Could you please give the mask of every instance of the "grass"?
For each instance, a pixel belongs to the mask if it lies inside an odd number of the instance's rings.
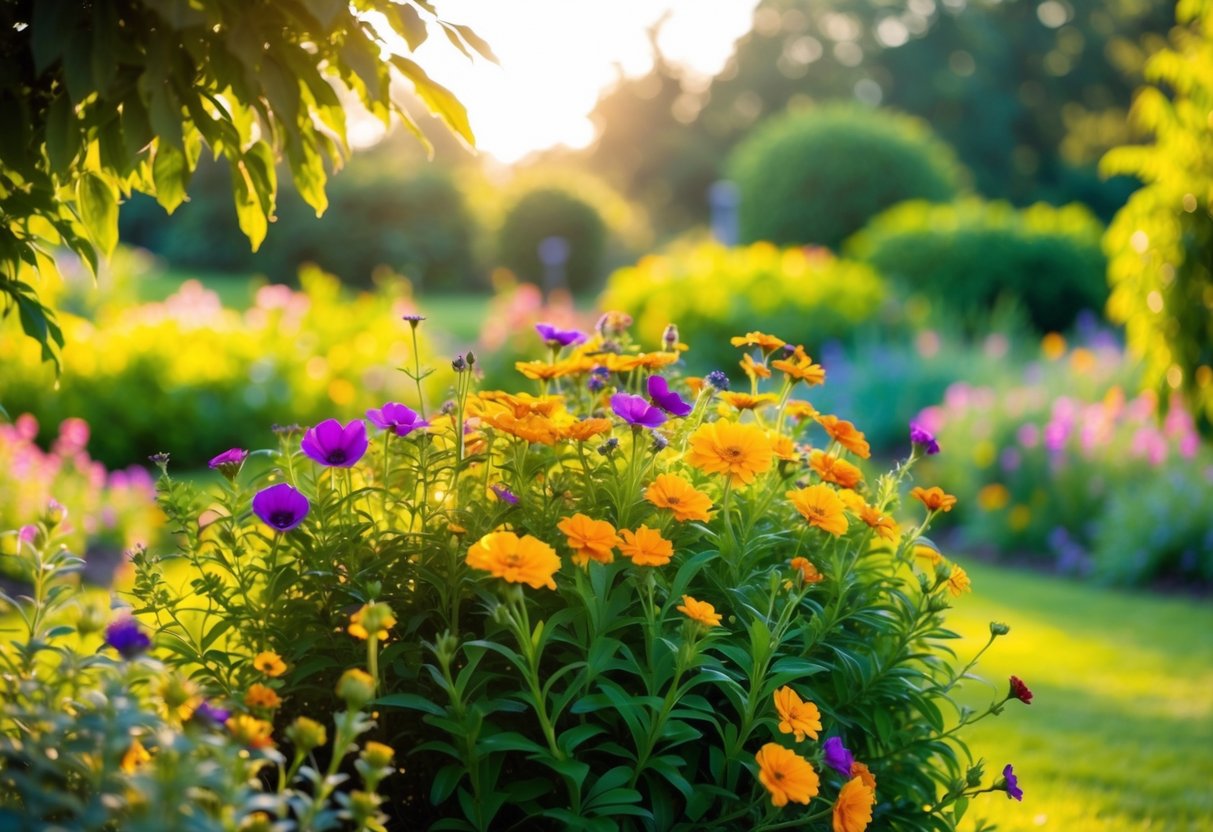
[[[966,658],[988,638],[989,620],[1010,623],[1011,634],[999,639],[978,665],[978,674],[992,681],[1000,696],[1011,673],[1025,679],[1036,696],[1029,707],[1012,700],[1003,714],[976,725],[967,735],[973,754],[987,760],[987,775],[1012,762],[1026,796],[1022,804],[995,793],[973,804],[968,822],[985,816],[1005,832],[1043,829],[1070,832],[1136,832],[1140,830],[1213,830],[1213,610],[1208,603],[1110,591],[1040,575],[976,565],[969,569],[975,592],[958,600],[950,624],[967,638],[957,650]],[[989,692],[981,686],[970,684],[968,695],[974,708],[989,701]]]
[[[177,291],[183,282],[190,279],[198,280],[207,288],[217,293],[224,307],[242,310],[251,305],[255,291],[264,281],[250,276],[219,272],[204,272],[189,270],[158,270],[140,277],[138,287],[138,296],[141,301],[150,302],[161,301]]]

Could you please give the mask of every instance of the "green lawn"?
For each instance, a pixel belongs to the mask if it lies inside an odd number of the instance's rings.
[[[1022,805],[996,793],[974,803],[969,816],[993,819],[1004,832],[1042,829],[1069,832],[1135,832],[1139,830],[1213,830],[1213,604],[1206,600],[1171,599],[1092,588],[1057,578],[967,564],[975,592],[958,599],[950,623],[967,638],[958,649],[967,657],[987,639],[990,619],[1011,624],[1011,634],[999,639],[978,667],[979,675],[991,680],[1001,692],[1010,673],[1025,679],[1036,696],[1030,707],[1011,701],[1002,715],[975,726],[968,735],[974,755],[986,758],[988,771],[999,771],[1011,761],[1026,795]],[[969,689],[972,705],[987,702],[990,694],[972,682]]]

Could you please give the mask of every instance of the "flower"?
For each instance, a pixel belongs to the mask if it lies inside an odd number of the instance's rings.
[[[793,505],[809,524],[835,536],[839,536],[846,532],[849,524],[844,513],[845,505],[834,490],[825,484],[815,484],[799,490],[785,492]]]
[[[1017,676],[1011,674],[1010,679],[1010,692],[1007,698],[1015,698],[1026,704],[1031,704],[1034,695],[1025,683]]]
[[[856,776],[847,782],[841,790],[833,808],[833,832],[864,832],[872,818],[872,808],[875,803],[875,794],[873,789],[868,787],[860,776]]]
[[[544,587],[555,589],[554,573],[560,569],[560,559],[552,547],[529,534],[520,538],[512,532],[492,532],[484,536],[469,548],[467,555],[468,566],[486,571],[511,583],[525,583],[536,589]]]
[[[773,431],[768,431],[768,437],[773,455],[780,460],[791,462],[799,461],[799,455],[796,444],[792,438],[784,434]]]
[[[385,603],[364,604],[361,608],[351,615],[347,631],[356,638],[367,640],[373,632],[378,640],[388,639],[390,629],[395,626],[397,622],[391,608]]]
[[[631,425],[649,428],[658,427],[666,421],[666,415],[656,407],[650,405],[647,400],[642,397],[620,392],[613,395],[610,400],[612,411]]]
[[[719,473],[728,475],[733,486],[740,487],[754,482],[758,474],[766,473],[773,464],[773,452],[763,430],[756,425],[717,421],[700,426],[690,437],[690,451],[686,462],[706,473]]]
[[[514,505],[518,503],[519,499],[508,487],[503,484],[492,484],[490,489],[497,499],[510,505]]]
[[[776,690],[773,696],[775,705],[780,721],[778,726],[781,733],[793,733],[797,742],[803,742],[806,736],[816,740],[822,727],[819,710],[814,703],[803,701],[797,692],[788,685]]]
[[[736,336],[731,338],[730,343],[735,347],[742,347],[757,346],[766,353],[784,346],[786,342],[774,336],[752,330],[744,336]]]
[[[493,427],[504,432],[522,439],[530,443],[553,445],[560,437],[560,432],[556,425],[547,417],[539,413],[529,413],[520,417],[508,410],[484,415],[484,421]]]
[[[1023,796],[1023,792],[1018,785],[1018,777],[1014,774],[1012,764],[1008,764],[1003,768],[1004,786],[1007,793],[1008,799],[1014,798],[1016,800],[1022,802]]]
[[[785,406],[785,413],[790,417],[799,421],[811,418],[816,420],[820,415],[819,411],[809,402],[798,400],[789,400]]]
[[[367,409],[366,415],[370,422],[380,429],[389,431],[399,436],[406,436],[415,431],[429,426],[429,421],[420,418],[419,414],[403,404],[395,402],[388,402],[378,409]]]
[[[684,417],[690,414],[694,408],[691,404],[684,401],[678,393],[669,389],[666,379],[658,375],[653,375],[648,378],[647,387],[650,400],[654,406],[675,417]]]
[[[228,719],[225,724],[235,741],[240,744],[255,748],[265,748],[274,745],[271,738],[272,728],[272,723],[244,714],[240,714]]]
[[[150,638],[143,630],[140,624],[133,617],[123,617],[109,624],[105,631],[105,643],[114,649],[125,659],[131,659],[145,652],[150,646],[151,642]]]
[[[253,660],[253,665],[254,669],[271,677],[277,677],[282,675],[287,669],[286,665],[282,659],[276,652],[270,651],[265,651],[256,655]]]
[[[708,495],[696,489],[689,481],[675,474],[660,474],[645,491],[645,499],[659,508],[669,509],[677,521],[682,522],[693,520],[707,522],[710,518],[709,510],[712,505],[712,500]]]
[[[923,544],[916,544],[913,548],[913,555],[917,560],[924,561],[923,568],[928,571],[933,571],[944,559],[942,554],[932,546]]]
[[[688,595],[683,594],[682,598],[683,604],[676,607],[677,611],[684,613],[687,617],[707,627],[713,627],[720,626],[722,618],[721,614],[717,613],[713,605],[707,602],[699,601]]]
[[[755,756],[759,769],[759,780],[770,793],[772,805],[782,807],[790,801],[806,805],[819,791],[819,778],[811,763],[791,750],[776,743],[766,743]]]
[[[562,330],[550,324],[544,323],[535,324],[535,329],[548,346],[555,349],[584,343],[587,339],[586,335],[576,330]]]
[[[818,422],[832,439],[848,450],[865,459],[870,458],[870,446],[862,432],[858,431],[851,422],[839,419],[835,416],[829,415],[822,415],[817,418]]]
[[[772,368],[784,372],[789,378],[804,382],[811,387],[823,384],[826,376],[824,368],[820,365],[813,362],[801,346],[797,346],[789,358],[775,360],[770,363]]]
[[[295,746],[297,751],[306,753],[327,743],[327,731],[324,725],[304,716],[299,716],[284,731],[285,737]]]
[[[301,450],[311,459],[321,464],[332,467],[351,467],[357,463],[366,452],[368,445],[365,423],[360,420],[354,420],[344,426],[335,419],[326,419],[308,430],[301,441]]]
[[[210,459],[208,465],[210,469],[217,470],[229,479],[233,479],[239,472],[248,455],[248,451],[240,448],[232,448]]]
[[[728,377],[722,370],[713,370],[706,375],[704,379],[704,383],[714,389],[720,391],[728,391],[730,386]]]
[[[928,455],[934,455],[940,453],[940,447],[935,436],[919,423],[911,421],[909,425],[911,443],[916,449],[921,448]]]
[[[835,736],[827,739],[822,745],[825,763],[845,777],[849,777],[854,760],[852,753],[846,748],[840,737]]]
[[[133,774],[143,765],[151,760],[151,755],[137,738],[132,743],[123,756],[120,766],[121,770],[127,774]]]
[[[930,512],[938,511],[949,512],[957,502],[957,498],[945,492],[936,485],[928,489],[916,487],[911,490],[910,495],[921,502]]]
[[[891,517],[882,513],[876,508],[864,502],[862,502],[855,507],[855,512],[861,521],[874,530],[877,536],[891,542],[896,540],[899,534],[899,527],[895,520]]]
[[[808,584],[815,584],[824,581],[825,577],[820,573],[813,563],[806,558],[802,557],[793,557],[790,562],[790,567],[798,572],[802,582]]]
[[[848,489],[854,489],[862,480],[862,473],[855,465],[837,456],[815,449],[810,455],[810,464],[813,469],[823,481],[833,483]]]
[[[669,562],[673,554],[672,542],[663,538],[658,530],[642,525],[635,530],[621,530],[620,534],[623,539],[618,547],[621,553],[630,558],[636,566],[662,566]]]
[[[231,714],[230,710],[215,705],[204,701],[195,708],[192,717],[197,720],[210,723],[214,725],[220,725],[230,718]]]
[[[850,776],[859,778],[863,783],[866,786],[874,792],[877,787],[877,782],[875,777],[870,770],[867,765],[856,760],[852,765]]]
[[[557,528],[566,535],[569,547],[573,550],[573,561],[580,566],[586,566],[591,559],[601,563],[610,563],[614,560],[613,550],[621,541],[614,527],[607,521],[595,520],[583,514],[579,513],[563,519],[557,524]]]
[[[958,565],[953,564],[948,578],[946,583],[949,593],[954,597],[958,597],[965,592],[971,592],[971,581],[963,568]]]
[[[612,428],[612,424],[609,419],[601,418],[588,418],[563,425],[560,429],[562,438],[578,441],[586,441],[598,435],[609,432]]]
[[[383,743],[372,741],[368,741],[359,756],[374,768],[385,768],[391,765],[395,753],[393,748]]]
[[[778,403],[778,397],[772,394],[761,394],[755,395],[739,392],[723,392],[720,398],[739,411],[756,409]]]
[[[261,683],[254,683],[248,690],[244,698],[244,704],[250,708],[261,708],[270,709],[277,708],[281,703],[281,699],[274,690]]]
[[[279,483],[262,490],[255,495],[252,502],[253,511],[263,522],[280,532],[289,532],[301,524],[309,512],[310,504],[306,497],[288,483]]]
[[[751,354],[746,353],[740,363],[741,368],[751,380],[757,380],[758,378],[769,379],[772,374],[770,369],[764,363],[755,362]]]
[[[339,679],[335,691],[338,697],[345,701],[351,709],[360,709],[374,697],[376,684],[375,678],[359,668],[350,668],[345,671]]]

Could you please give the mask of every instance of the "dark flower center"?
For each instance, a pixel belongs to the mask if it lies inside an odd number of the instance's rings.
[[[293,513],[288,511],[277,511],[270,514],[270,524],[278,528],[284,528],[292,524],[295,518]]]
[[[326,461],[331,464],[337,464],[344,463],[347,459],[347,455],[344,449],[337,449],[329,452],[326,456]]]
[[[724,448],[722,452],[724,456],[730,459],[735,460],[740,459],[743,455],[741,448],[735,447],[730,447]]]

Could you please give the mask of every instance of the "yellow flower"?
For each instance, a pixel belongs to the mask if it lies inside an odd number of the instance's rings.
[[[527,378],[533,380],[548,380],[588,372],[593,366],[593,361],[583,356],[573,356],[551,364],[541,361],[515,362],[515,368]]]
[[[870,456],[870,446],[863,433],[855,428],[854,424],[831,415],[822,415],[817,418],[818,422],[832,439],[848,450],[867,460]]]
[[[486,391],[480,393],[475,399],[469,400],[469,411],[476,415],[481,415],[492,409],[481,403],[488,403],[511,410],[516,418],[522,418],[531,414],[536,414],[551,418],[563,405],[563,397],[556,395],[535,396],[527,393],[513,394],[501,391]]]
[[[1058,333],[1054,332],[1050,332],[1043,337],[1041,343],[1042,351],[1046,358],[1050,360],[1057,360],[1065,354],[1066,348],[1066,341],[1064,337]]]
[[[977,503],[983,511],[996,511],[1006,507],[1010,499],[1010,493],[1006,486],[1000,483],[990,483],[981,488],[977,496]]]
[[[833,808],[833,832],[864,832],[872,818],[872,808],[875,803],[875,791],[868,787],[860,776],[856,776],[843,786]]]
[[[819,792],[819,777],[809,761],[799,756],[793,751],[775,743],[766,743],[755,756],[759,769],[759,780],[770,793],[772,805],[782,807],[790,801],[806,805]]]
[[[141,743],[138,739],[135,739],[123,756],[120,766],[122,771],[127,774],[134,774],[138,769],[151,760],[151,755]]]
[[[731,344],[735,347],[742,347],[757,346],[765,352],[770,352],[784,346],[786,342],[774,336],[755,331],[750,331],[744,336],[736,336],[731,338]]]
[[[913,488],[910,493],[912,497],[918,500],[930,511],[937,511],[950,512],[957,502],[957,498],[945,492],[936,485],[928,489],[917,487]]]
[[[614,527],[607,521],[595,520],[579,513],[563,519],[557,524],[557,528],[566,535],[569,547],[573,550],[573,561],[580,566],[586,566],[591,559],[601,563],[611,563],[614,558],[612,549],[620,544],[620,539]]]
[[[824,368],[820,365],[813,362],[801,346],[797,346],[793,354],[790,358],[775,360],[770,363],[772,368],[784,372],[788,377],[799,381],[803,381],[810,386],[816,386],[824,383],[826,376]]]
[[[950,594],[954,597],[958,597],[965,592],[971,592],[971,581],[964,569],[958,565],[953,564],[946,585]]]
[[[350,617],[350,623],[347,630],[351,635],[364,640],[368,639],[372,631],[376,633],[376,637],[381,640],[388,638],[390,628],[394,627],[397,622],[390,607],[383,603],[366,604]]]
[[[260,683],[254,683],[248,690],[244,698],[244,704],[250,708],[275,709],[281,704],[281,699],[275,691],[267,686]]]
[[[240,744],[255,748],[263,748],[272,746],[273,742],[271,738],[272,728],[272,723],[247,715],[239,714],[228,719],[225,724],[233,739]]]
[[[796,461],[799,457],[795,442],[789,436],[771,431],[768,434],[772,452],[778,459],[786,461]]]
[[[837,456],[815,449],[810,455],[810,464],[813,469],[823,481],[833,483],[847,489],[854,489],[862,480],[862,473],[856,466]]]
[[[899,534],[899,526],[892,517],[882,514],[877,508],[861,502],[856,511],[858,518],[875,531],[877,536],[891,542],[895,541]]]
[[[929,572],[933,572],[935,568],[938,564],[942,563],[944,559],[941,553],[931,546],[922,544],[918,544],[913,547],[913,556],[920,561],[924,561],[923,568]]]
[[[586,441],[596,436],[609,432],[613,426],[609,419],[602,418],[589,418],[581,420],[577,420],[561,426],[560,431],[562,438],[577,441]]]
[[[536,444],[553,445],[560,437],[560,431],[549,418],[537,413],[528,414],[520,418],[508,410],[486,415],[482,417],[485,422],[497,429]]]
[[[772,394],[763,394],[755,395],[739,392],[722,392],[720,398],[739,411],[756,409],[778,403],[778,397]]]
[[[364,746],[360,756],[370,765],[376,768],[384,768],[391,765],[394,755],[394,749],[382,743],[371,741]]]
[[[695,489],[690,482],[674,474],[660,474],[645,492],[645,498],[655,506],[671,510],[676,520],[683,522],[690,520],[706,522],[710,519],[709,510],[712,505],[712,500],[708,495]]]
[[[811,526],[815,526],[832,535],[839,536],[847,531],[848,523],[844,511],[846,506],[834,490],[824,484],[816,484],[794,491],[788,491],[786,495],[804,518],[808,521]]]
[[[876,779],[866,764],[858,761],[853,761],[850,773],[851,778],[857,777],[870,789],[875,792],[877,787],[877,783]]]
[[[688,595],[682,595],[683,604],[676,607],[677,611],[684,613],[687,617],[708,627],[720,626],[722,618],[711,603],[699,601]]]
[[[803,583],[810,584],[814,584],[822,582],[826,579],[817,569],[813,563],[806,558],[802,557],[793,557],[790,562],[790,567],[798,572]]]
[[[658,530],[642,525],[634,531],[624,529],[620,533],[623,539],[618,548],[621,553],[630,558],[636,566],[662,566],[669,562],[673,554],[673,549],[671,541],[664,539]]]
[[[270,651],[264,651],[256,655],[253,660],[253,667],[258,671],[270,677],[278,677],[284,674],[287,668],[286,664],[276,652]]]
[[[817,409],[809,402],[798,400],[789,400],[785,406],[785,411],[788,416],[798,421],[803,421],[807,419],[816,419],[821,415]]]
[[[690,438],[690,452],[686,462],[706,473],[728,474],[733,485],[739,487],[753,483],[758,474],[766,473],[772,466],[773,453],[763,430],[755,425],[746,425],[722,421],[701,425]]]
[[[813,702],[804,702],[794,689],[785,685],[774,693],[774,703],[780,720],[779,729],[781,733],[793,733],[797,742],[803,742],[806,736],[816,740],[822,727],[819,710]]]
[[[769,379],[772,374],[770,369],[764,363],[755,362],[751,354],[746,353],[740,363],[741,368],[751,380],[755,380],[759,378],[765,379]]]
[[[544,587],[555,589],[554,573],[560,569],[560,559],[552,547],[529,534],[520,538],[512,532],[492,532],[484,536],[469,548],[466,561],[470,567],[486,571],[511,583],[525,583],[536,589]]]

